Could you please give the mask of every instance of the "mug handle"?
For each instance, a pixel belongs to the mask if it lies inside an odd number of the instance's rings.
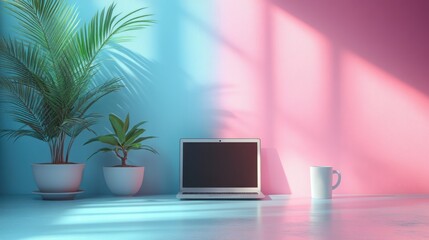
[[[333,170],[333,174],[336,174],[337,176],[337,181],[335,185],[333,187],[332,185],[332,190],[336,189],[340,184],[341,182],[341,172],[336,170]]]

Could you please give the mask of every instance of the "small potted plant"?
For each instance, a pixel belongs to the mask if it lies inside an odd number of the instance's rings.
[[[109,120],[114,133],[95,137],[86,142],[85,145],[89,143],[98,141],[111,146],[101,148],[92,154],[89,158],[100,152],[113,152],[117,158],[121,159],[121,164],[109,167],[104,167],[103,170],[106,183],[111,192],[116,195],[127,196],[135,195],[141,187],[143,181],[144,171],[144,167],[136,166],[127,164],[128,155],[130,150],[146,150],[151,152],[157,154],[156,150],[150,146],[141,143],[155,136],[141,136],[147,130],[139,127],[145,123],[145,121],[137,123],[130,130],[129,125],[130,124],[129,113],[123,122],[120,118],[113,114],[109,114]]]

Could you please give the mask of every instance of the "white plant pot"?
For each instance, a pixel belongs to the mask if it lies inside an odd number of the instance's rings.
[[[103,170],[106,183],[109,189],[113,194],[123,196],[130,196],[134,195],[139,191],[141,187],[143,182],[144,172],[144,167],[104,167]]]
[[[78,192],[79,188],[82,178],[83,171],[85,164],[72,163],[66,164],[57,164],[37,163],[32,165],[33,175],[35,179],[36,184],[39,189],[40,193],[69,193]]]

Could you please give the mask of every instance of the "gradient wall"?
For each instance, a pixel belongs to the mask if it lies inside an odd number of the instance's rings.
[[[159,157],[146,153],[134,153],[135,163],[147,166],[142,194],[175,193],[178,189],[179,138],[184,137],[259,137],[262,141],[262,173],[263,189],[266,193],[309,194],[309,167],[313,165],[331,165],[343,172],[343,182],[336,192],[354,194],[429,193],[429,80],[429,27],[429,4],[425,1],[340,1],[239,0],[231,1],[138,1],[118,2],[118,8],[125,10],[148,6],[148,12],[154,13],[157,24],[139,33],[127,46],[132,51],[110,52],[122,61],[108,66],[109,72],[123,70],[125,89],[105,99],[93,109],[107,116],[110,111],[124,116],[128,111],[135,121],[148,120],[149,133],[159,137],[151,143],[160,151]],[[15,143],[1,139],[0,168],[1,194],[28,193],[35,189],[31,174],[30,163],[43,161],[48,158],[47,147],[30,139],[21,140]],[[88,161],[82,188],[89,194],[108,194],[101,173],[101,166],[115,163],[113,156],[105,154]],[[80,146],[91,135],[87,134],[76,145],[72,158],[83,162],[97,146]],[[109,4],[103,1],[77,2],[85,20],[97,9]],[[13,126],[13,122],[2,114],[2,126]],[[108,123],[104,118],[97,130],[103,132]]]

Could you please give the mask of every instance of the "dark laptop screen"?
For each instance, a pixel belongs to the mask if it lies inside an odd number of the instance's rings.
[[[183,173],[183,187],[194,187],[198,188],[215,187],[223,188],[234,187],[257,187],[258,175],[258,146],[256,142],[183,142],[183,163],[182,161]]]

